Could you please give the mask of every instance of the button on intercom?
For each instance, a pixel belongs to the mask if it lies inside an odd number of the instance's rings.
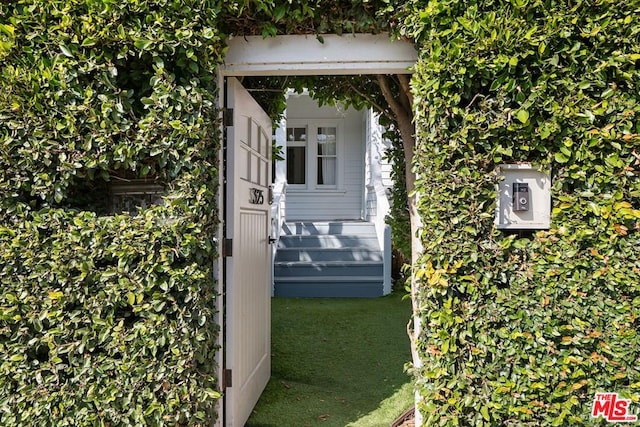
[[[513,211],[528,211],[530,203],[530,196],[529,187],[527,183],[512,183],[513,195]]]

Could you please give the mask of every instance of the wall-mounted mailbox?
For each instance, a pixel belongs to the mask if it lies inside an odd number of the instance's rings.
[[[504,164],[499,166],[498,172],[503,177],[498,185],[498,200],[495,219],[496,227],[500,229],[548,229],[550,225],[551,199],[550,189],[551,185],[549,172],[540,170],[537,166],[526,163],[521,164]]]

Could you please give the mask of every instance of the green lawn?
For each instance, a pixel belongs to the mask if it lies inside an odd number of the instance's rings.
[[[392,421],[412,404],[412,387],[409,376],[404,371],[404,364],[410,360],[410,349],[405,327],[410,316],[410,301],[396,294],[385,297],[373,299],[298,299],[278,298],[272,299],[272,378],[246,426],[252,427],[357,426],[389,426]]]

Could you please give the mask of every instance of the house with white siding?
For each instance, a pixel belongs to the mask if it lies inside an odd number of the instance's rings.
[[[374,297],[389,293],[391,289],[390,276],[390,234],[384,220],[389,210],[389,203],[386,196],[391,186],[390,167],[384,155],[389,143],[382,138],[382,129],[378,124],[377,117],[371,110],[358,110],[341,106],[321,106],[306,93],[290,93],[288,95],[286,117],[274,132],[275,144],[280,147],[283,160],[275,162],[274,175],[273,233],[279,241],[274,246],[274,295],[294,297]]]

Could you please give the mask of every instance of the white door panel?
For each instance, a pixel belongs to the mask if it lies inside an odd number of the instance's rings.
[[[226,347],[225,368],[232,370],[232,386],[225,390],[225,423],[227,427],[240,427],[244,425],[270,377],[270,313],[271,275],[269,238],[270,226],[269,187],[271,180],[271,120],[250,95],[234,77],[227,80],[227,108],[233,109],[233,125],[227,128],[227,198],[226,239],[232,239],[232,254],[226,258],[227,281],[226,286],[225,341]]]

